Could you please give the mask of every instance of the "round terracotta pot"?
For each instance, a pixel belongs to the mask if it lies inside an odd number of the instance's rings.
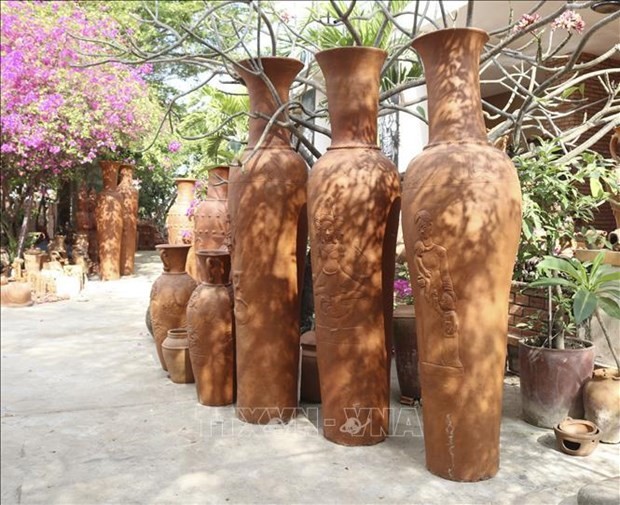
[[[523,340],[519,342],[519,370],[523,417],[526,422],[535,426],[551,428],[567,417],[583,418],[584,412],[582,396],[584,383],[592,376],[595,352],[591,342],[574,339],[565,339],[566,349],[555,349],[530,345]]]
[[[248,147],[243,154],[243,167],[231,167],[228,198],[231,232],[232,272],[235,300],[237,378],[237,416],[244,421],[263,424],[273,421],[286,422],[296,415],[298,389],[300,292],[302,284],[307,238],[306,195],[307,167],[302,157],[291,148],[289,132],[274,124],[259,146],[258,142],[267,124],[266,120],[255,117],[250,119]],[[246,60],[237,64],[235,68],[248,88],[251,112],[272,115],[278,107],[263,79],[249,71],[253,62]],[[287,102],[289,86],[303,65],[297,60],[286,58],[262,58],[261,63],[267,77],[271,80],[282,102]]]
[[[598,445],[600,439],[601,433],[600,429],[593,423],[589,421],[580,419],[573,419],[569,417],[554,426],[554,431],[556,438],[558,449],[567,454],[575,456],[587,456],[591,454]]]
[[[412,45],[423,61],[428,92],[429,142],[422,153],[409,164],[403,184],[403,234],[414,295],[423,408],[426,465],[431,472],[444,478],[459,481],[477,481],[493,477],[499,469],[499,441],[508,320],[508,302],[512,273],[519,241],[521,218],[521,194],[516,170],[506,153],[488,144],[481,106],[479,79],[479,55],[489,36],[481,29],[456,28],[436,31],[417,38]]]
[[[175,182],[177,186],[177,195],[173,204],[169,210],[166,219],[166,227],[168,235],[168,243],[173,244],[193,244],[193,230],[194,226],[190,216],[187,215],[189,209],[194,198],[195,185],[196,179],[190,178],[176,178]],[[186,268],[188,274],[197,281],[198,278],[194,249],[193,245],[188,252]]]
[[[313,403],[320,403],[321,401],[319,372],[318,371],[316,344],[316,335],[315,331],[308,331],[301,335],[300,339],[302,356],[301,361],[300,399],[304,402]]]
[[[33,305],[32,294],[32,287],[30,283],[26,282],[9,282],[0,286],[0,305],[8,307],[25,307]]]
[[[400,399],[400,404],[413,405],[415,401],[421,399],[421,392],[418,365],[418,359],[416,325],[414,305],[401,305],[394,308],[393,323],[393,342],[398,382],[401,394]]]
[[[194,378],[189,353],[188,334],[186,328],[176,328],[168,331],[167,335],[162,344],[162,353],[170,379],[175,383],[183,384],[184,383],[194,383]]]
[[[389,420],[389,388],[395,248],[400,205],[399,176],[393,163],[381,153],[377,145],[377,123],[379,74],[387,53],[375,48],[349,47],[317,52],[316,58],[325,77],[332,134],[332,144],[313,167],[308,182],[308,209],[316,321],[317,355],[320,376],[324,436],[331,441],[345,445],[368,445],[380,442],[387,436]]]
[[[130,275],[134,273],[134,265],[137,242],[138,199],[139,197],[138,190],[133,183],[133,165],[122,164],[120,170],[120,182],[118,187],[118,191],[122,197],[123,213],[123,225],[120,258],[121,275]]]
[[[193,216],[194,224],[194,251],[205,250],[217,250],[226,248],[226,240],[229,230],[228,203],[228,188],[229,166],[214,167],[209,171],[208,190],[206,199],[196,206]],[[198,259],[197,264],[198,273],[201,279],[205,276],[200,270],[202,264]]]
[[[207,251],[198,249],[197,256],[200,265],[201,281],[191,296],[187,310],[187,317],[190,357],[195,376],[198,400],[202,405],[219,406],[232,404],[235,399],[235,350],[233,318],[233,295],[230,280],[231,257],[227,251],[217,250]]]
[[[117,179],[120,163],[111,161],[100,161],[103,178],[103,189],[98,196],[95,212],[99,263],[99,275],[103,281],[120,279],[120,256],[123,222],[122,198],[117,189]]]
[[[156,246],[162,260],[164,271],[155,281],[152,287],[150,297],[150,314],[154,340],[162,368],[166,370],[166,365],[162,352],[161,346],[170,329],[187,327],[186,314],[187,304],[192,293],[196,286],[196,282],[185,272],[185,265],[190,244],[163,244]]]
[[[591,378],[584,383],[583,392],[583,399],[585,415],[586,419],[596,424],[601,430],[600,442],[616,444],[620,442],[620,373],[617,369],[596,369]]]

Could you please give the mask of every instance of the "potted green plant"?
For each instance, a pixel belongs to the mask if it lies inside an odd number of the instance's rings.
[[[551,428],[567,416],[578,418],[583,416],[582,387],[592,375],[594,364],[594,350],[590,337],[593,318],[599,323],[618,367],[620,364],[610,338],[601,320],[599,312],[603,311],[614,318],[620,318],[620,272],[609,265],[603,264],[604,255],[600,253],[593,262],[582,262],[574,258],[570,259],[548,256],[539,263],[538,270],[546,275],[530,283],[530,287],[544,287],[555,291],[554,301],[550,301],[546,334],[521,340],[519,344],[519,360],[523,414],[526,421],[537,426]],[[576,338],[580,332],[585,333],[585,339]]]

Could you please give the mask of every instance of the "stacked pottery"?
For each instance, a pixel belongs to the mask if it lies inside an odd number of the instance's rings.
[[[122,197],[123,213],[123,224],[120,259],[121,275],[130,275],[134,273],[134,265],[137,242],[138,195],[138,189],[134,186],[133,179],[133,166],[126,164],[122,164],[120,170],[120,182],[118,187],[118,191]]]
[[[162,343],[162,353],[170,379],[175,383],[183,384],[184,383],[194,383],[194,378],[189,355],[188,334],[186,328],[175,328],[168,331],[167,336]]]
[[[387,53],[379,49],[366,47],[347,47],[318,52],[316,58],[325,77],[332,134],[332,144],[312,168],[308,183],[308,209],[312,263],[317,349],[323,416],[323,434],[331,441],[345,445],[368,445],[380,442],[387,436],[389,420],[389,388],[393,291],[395,252],[400,204],[399,176],[393,163],[377,147],[377,121],[380,72]]]
[[[218,250],[226,247],[225,243],[229,230],[228,203],[228,187],[229,167],[225,166],[212,168],[209,172],[207,197],[197,205],[193,213],[194,225],[194,250]],[[202,262],[198,261],[196,267],[200,270]],[[204,277],[203,273],[199,271],[200,278]]]
[[[192,244],[193,230],[193,224],[188,213],[194,199],[195,184],[196,180],[192,178],[176,178],[175,182],[177,186],[177,195],[173,204],[169,210],[166,219],[166,227],[168,235],[168,242],[171,244]],[[192,245],[188,253],[186,268],[187,272],[192,278],[197,279],[197,275],[194,249]]]
[[[424,63],[428,91],[429,145],[409,166],[403,184],[403,231],[415,303],[427,469],[448,480],[475,481],[492,477],[499,469],[499,441],[504,369],[507,344],[508,302],[512,273],[519,241],[521,218],[521,195],[516,171],[508,156],[488,143],[481,105],[479,78],[479,55],[489,36],[481,30],[456,28],[436,31],[419,37],[412,44]]]
[[[187,310],[187,323],[189,339],[189,353],[196,382],[198,400],[202,405],[218,406],[232,404],[235,398],[235,350],[233,318],[233,295],[230,280],[230,254],[226,251],[211,251],[197,250],[197,256],[200,266],[201,282],[191,296]]]
[[[154,283],[151,291],[149,309],[154,338],[158,356],[163,370],[167,369],[162,350],[162,344],[170,329],[186,327],[186,314],[187,304],[192,293],[196,287],[196,282],[185,272],[185,267],[189,244],[164,244],[156,246],[160,254],[164,270]]]
[[[123,219],[122,198],[117,189],[117,180],[120,163],[111,161],[100,161],[103,178],[103,191],[98,195],[95,214],[96,220],[99,265],[99,273],[102,280],[106,281],[120,279],[120,260]]]
[[[267,79],[271,81],[281,103],[287,102],[290,84],[303,66],[300,61],[288,58],[261,58],[260,62],[246,59],[234,67],[248,88],[251,113],[248,146],[242,157],[243,166],[231,167],[228,194],[228,202],[231,224],[232,273],[235,301],[237,380],[237,414],[240,419],[254,423],[285,422],[297,414],[298,394],[300,289],[302,285],[307,238],[306,227],[306,195],[307,167],[302,157],[290,147],[290,134],[283,128],[274,123],[267,132],[267,121],[257,115],[272,117],[280,105],[256,69],[262,68]],[[285,121],[285,112],[276,115],[279,121]]]

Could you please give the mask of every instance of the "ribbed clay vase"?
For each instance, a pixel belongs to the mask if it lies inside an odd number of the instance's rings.
[[[194,251],[227,249],[226,240],[229,230],[228,203],[228,189],[229,167],[221,166],[210,169],[209,173],[207,197],[197,205],[193,213],[194,227]],[[197,259],[198,274],[201,280],[204,274],[200,271],[202,263]]]
[[[185,268],[189,244],[163,244],[157,246],[163,265],[163,272],[155,281],[152,287],[150,297],[150,312],[154,338],[158,356],[163,369],[167,370],[161,346],[170,329],[186,327],[186,312],[188,302],[196,286],[196,282],[186,273]]]
[[[482,112],[478,71],[480,53],[489,36],[483,30],[458,28],[434,31],[413,41],[413,47],[422,58],[428,90],[429,143],[423,152],[410,163],[403,184],[403,232],[415,303],[427,468],[433,473],[447,479],[459,481],[477,481],[493,477],[499,469],[499,442],[504,371],[507,342],[508,303],[512,272],[519,240],[521,217],[521,194],[516,171],[508,156],[488,143]]]
[[[231,260],[228,251],[214,250],[197,250],[197,258],[200,265],[201,282],[194,291],[190,299],[187,310],[187,319],[190,357],[195,376],[198,400],[203,405],[216,406],[229,405],[235,401],[235,350],[233,317],[233,294],[230,279]]]
[[[307,167],[302,157],[291,148],[289,132],[274,124],[259,147],[257,144],[267,124],[266,119],[250,118],[248,147],[243,154],[243,167],[231,167],[228,198],[231,232],[232,274],[235,298],[237,381],[237,416],[244,421],[262,424],[275,420],[286,422],[295,415],[298,402],[298,380],[300,333],[299,327],[300,297],[307,239],[306,194]],[[278,107],[265,82],[249,70],[256,62],[246,60],[237,64],[235,69],[248,88],[251,112],[272,115]],[[260,59],[263,69],[275,88],[282,102],[288,101],[289,86],[303,66],[299,60],[273,57]]]
[[[168,235],[168,243],[173,244],[182,244],[186,243],[191,245],[193,241],[193,233],[194,225],[191,219],[187,214],[194,198],[195,184],[196,180],[192,178],[176,178],[175,182],[177,186],[177,195],[173,204],[169,210],[166,219],[166,227]],[[194,249],[193,245],[188,252],[186,268],[188,274],[197,281],[198,277]]]
[[[134,265],[137,240],[138,200],[139,197],[138,190],[133,183],[133,165],[122,164],[120,170],[120,182],[118,188],[119,193],[121,194],[123,207],[123,226],[120,261],[121,267],[121,275],[130,275],[134,273]]]
[[[103,281],[120,279],[120,257],[123,222],[122,196],[117,189],[117,180],[120,163],[112,161],[100,161],[103,179],[103,190],[98,194],[95,212],[99,263],[99,274]]]
[[[332,135],[331,146],[312,168],[308,183],[308,214],[310,229],[317,349],[323,416],[323,433],[328,440],[345,445],[368,445],[380,442],[388,435],[389,411],[389,391],[393,290],[396,239],[400,206],[400,184],[396,167],[380,150],[377,144],[377,121],[380,72],[387,53],[377,48],[348,47],[327,50],[315,54],[325,78]]]

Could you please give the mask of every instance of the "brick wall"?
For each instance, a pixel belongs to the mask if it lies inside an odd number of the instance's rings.
[[[543,322],[546,320],[547,304],[546,288],[535,289],[526,287],[526,283],[513,281],[511,288],[509,302],[509,312],[508,331],[509,335],[519,338],[538,335],[545,330],[546,326]],[[526,323],[534,317],[538,322],[534,325],[532,330],[521,328],[517,326],[520,323]]]

